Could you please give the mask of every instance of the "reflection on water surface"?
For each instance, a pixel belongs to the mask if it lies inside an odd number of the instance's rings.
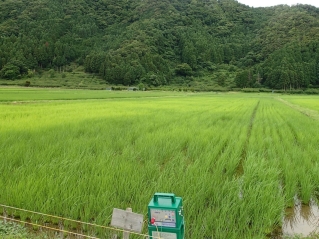
[[[303,205],[299,202],[297,202],[294,208],[288,208],[286,211],[286,215],[283,222],[282,231],[283,236],[294,236],[292,235],[308,236],[316,234],[319,234],[319,209],[317,204],[313,200],[307,205]]]

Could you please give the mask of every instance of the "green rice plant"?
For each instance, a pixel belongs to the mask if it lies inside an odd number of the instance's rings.
[[[0,107],[0,131],[2,135],[0,142],[0,187],[0,203],[54,215],[105,225],[109,225],[113,208],[133,207],[133,211],[146,215],[148,202],[155,192],[173,192],[184,199],[187,238],[264,238],[272,229],[281,225],[285,207],[293,205],[296,193],[305,204],[314,196],[319,180],[316,175],[318,171],[317,148],[319,123],[266,94],[192,94],[165,92],[115,92],[76,90],[39,90],[28,91],[8,89],[7,100],[2,95]],[[78,228],[77,224],[65,221],[65,227]],[[33,216],[31,221],[50,220],[43,217]],[[25,100],[17,105],[7,101]],[[53,218],[52,223],[58,224],[59,220]],[[91,231],[85,227],[80,230]],[[90,232],[100,234],[104,232]]]

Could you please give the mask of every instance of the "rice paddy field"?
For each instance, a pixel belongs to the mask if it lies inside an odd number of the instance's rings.
[[[149,92],[122,92],[8,88],[0,88],[0,204],[106,225],[110,223],[113,208],[133,207],[133,211],[147,216],[147,205],[155,192],[171,192],[183,198],[186,227],[186,238],[270,238],[275,229],[281,228],[286,209],[294,206],[297,198],[303,204],[318,203],[319,193],[319,122],[316,117],[319,112],[319,96],[295,96],[271,94],[217,93]],[[20,212],[21,220],[30,216]],[[39,221],[34,215],[30,221]],[[306,114],[302,111],[311,110],[311,114]]]

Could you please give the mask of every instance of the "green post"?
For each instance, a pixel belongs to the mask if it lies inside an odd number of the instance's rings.
[[[148,229],[150,238],[173,239],[184,239],[184,228],[185,230],[184,221],[182,198],[180,197],[176,197],[175,194],[169,193],[155,193],[148,206]]]

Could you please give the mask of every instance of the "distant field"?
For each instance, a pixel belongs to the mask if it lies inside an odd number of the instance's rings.
[[[176,92],[166,92],[156,91],[152,92],[148,91],[118,91],[96,90],[78,90],[70,89],[34,88],[8,87],[0,88],[0,101],[27,101],[50,100],[70,100],[101,99],[124,98],[136,98],[153,97],[176,96],[184,96],[188,94]]]
[[[307,96],[294,96],[286,97],[288,96],[282,97],[282,98],[287,100],[292,103],[298,105],[302,107],[306,107],[307,109],[311,109],[319,112],[319,96],[314,95],[310,96],[309,95]]]
[[[31,210],[109,225],[113,207],[121,208],[132,207],[134,212],[146,214],[148,202],[155,192],[172,192],[184,199],[187,238],[263,238],[281,224],[285,208],[293,206],[295,195],[307,204],[311,198],[317,200],[319,190],[318,163],[319,121],[300,113],[270,94],[192,94],[168,92],[120,92],[69,90],[0,89],[0,160],[0,203]],[[303,101],[303,107],[313,108],[317,99],[284,96],[285,100],[290,102]],[[25,101],[21,105],[12,101]],[[28,215],[20,215],[23,219]]]

